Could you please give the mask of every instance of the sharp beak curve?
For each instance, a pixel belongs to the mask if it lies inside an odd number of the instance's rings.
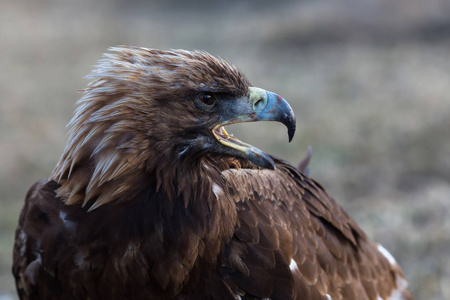
[[[237,123],[263,121],[275,121],[283,123],[287,127],[288,131],[289,143],[294,135],[296,127],[296,121],[294,113],[287,101],[280,96],[276,94],[257,87],[250,87],[247,107],[242,112],[237,114],[234,118],[216,126],[212,131],[215,137],[221,144],[239,151],[239,155],[251,161],[257,165],[264,168],[275,169],[275,164],[273,160],[270,156],[254,146],[247,144],[228,134],[222,126]]]
[[[250,87],[250,100],[253,105],[253,109],[256,114],[255,118],[251,121],[275,121],[283,123],[287,127],[288,131],[289,142],[291,142],[293,137],[295,133],[296,125],[296,121],[294,113],[290,105],[285,99],[278,95],[274,93],[255,87]]]

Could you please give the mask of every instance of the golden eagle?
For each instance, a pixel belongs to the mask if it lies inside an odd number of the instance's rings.
[[[258,121],[279,121],[287,127],[290,140],[295,133],[295,118],[292,109],[282,97],[251,85],[244,75],[228,63],[205,52],[178,50],[165,51],[133,47],[116,47],[104,56],[90,76],[92,82],[87,86],[71,121],[68,141],[61,158],[50,177],[33,185],[27,194],[16,231],[13,270],[20,299],[305,299],[411,299],[404,275],[391,255],[381,246],[369,240],[362,230],[318,183],[291,165],[229,135],[223,127],[228,124]]]

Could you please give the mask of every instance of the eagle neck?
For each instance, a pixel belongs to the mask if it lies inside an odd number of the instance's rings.
[[[219,201],[219,191],[225,189],[225,181],[221,174],[221,169],[208,158],[204,157],[196,159],[193,158],[180,160],[172,159],[161,161],[153,167],[153,175],[156,180],[156,190],[165,193],[169,201],[174,201],[181,197],[185,207],[203,202],[208,204],[208,208],[211,210],[215,202]]]
[[[230,195],[226,193],[227,183],[222,175],[220,166],[206,156],[196,160],[173,161],[169,164],[159,164],[160,169],[155,169],[156,193],[163,196],[165,203],[165,215],[169,215],[175,219],[181,217],[174,223],[184,224],[180,230],[189,235],[196,236],[191,240],[198,244],[198,255],[211,263],[215,263],[223,244],[229,241],[233,234],[236,223],[237,215],[234,201]],[[183,210],[183,217],[177,216]]]

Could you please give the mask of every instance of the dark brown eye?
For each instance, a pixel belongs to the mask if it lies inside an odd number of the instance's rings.
[[[200,94],[199,99],[198,97],[199,101],[206,105],[210,106],[214,104],[216,100],[216,99],[213,93],[205,93],[201,95]]]

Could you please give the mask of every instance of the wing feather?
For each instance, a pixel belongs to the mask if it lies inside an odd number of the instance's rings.
[[[231,269],[228,280],[230,285],[236,285],[248,298],[293,299],[297,297],[304,299],[372,299],[388,299],[396,287],[396,278],[404,276],[377,249],[376,244],[370,241],[359,227],[326,191],[323,187],[294,168],[277,159],[277,170],[230,169],[222,172],[223,177],[227,181],[238,211],[237,225],[233,239],[227,247],[229,255],[224,264]],[[276,293],[283,289],[283,296]],[[286,288],[292,289],[289,293]]]
[[[143,297],[160,289],[156,284],[172,292],[191,291],[193,297],[217,296],[217,290],[225,300],[232,294],[243,299],[334,299],[389,299],[390,295],[404,295],[408,299],[404,278],[398,265],[388,259],[320,185],[285,163],[277,161],[277,170],[230,169],[222,172],[223,184],[214,196],[235,200],[227,207],[226,214],[236,213],[236,219],[210,229],[210,236],[220,236],[218,228],[234,227],[232,239],[223,239],[217,266],[205,265],[206,261],[217,262],[205,248],[212,249],[208,239],[200,239],[196,227],[179,224],[180,228],[184,228],[182,236],[176,236],[173,225],[164,221],[164,232],[159,224],[166,216],[156,209],[148,210],[129,204],[115,204],[121,207],[103,206],[88,213],[86,207],[65,205],[56,192],[60,186],[52,181],[37,182],[28,192],[16,232],[13,273],[16,278],[18,293],[23,300],[38,295],[47,299],[82,299],[99,293],[95,282],[117,282],[110,290],[101,292],[104,297],[120,297],[119,290],[123,292],[130,286],[145,286],[149,289],[138,290]],[[169,205],[153,193],[154,205]],[[119,231],[108,230],[113,222],[120,222]],[[139,230],[131,219],[143,222]],[[177,209],[176,217],[182,220],[181,210]],[[155,215],[144,217],[145,210]],[[135,238],[142,235],[148,236],[145,240]],[[155,247],[156,242],[168,248]],[[67,286],[58,286],[59,282],[66,282]],[[185,284],[173,285],[174,280]],[[75,229],[83,234],[73,235]],[[100,274],[109,274],[114,277],[104,277]],[[152,287],[151,275],[156,281]],[[146,228],[149,232],[137,232]],[[145,200],[138,205],[147,205]],[[108,257],[105,253],[115,253]]]

